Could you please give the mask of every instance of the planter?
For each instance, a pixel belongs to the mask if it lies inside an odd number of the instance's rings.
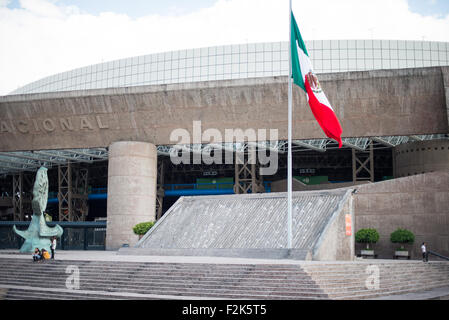
[[[408,251],[395,251],[395,258],[405,258],[409,259],[410,258],[409,253]]]
[[[374,256],[374,250],[361,250],[361,255],[364,256]]]
[[[374,250],[361,250],[361,257],[366,258],[372,259],[371,258],[375,259],[377,256],[376,254],[375,256]]]

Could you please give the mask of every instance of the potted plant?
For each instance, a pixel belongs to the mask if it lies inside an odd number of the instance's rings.
[[[355,241],[358,243],[366,243],[366,248],[365,250],[361,250],[361,255],[364,256],[375,256],[374,254],[374,250],[370,248],[369,244],[373,244],[378,242],[379,238],[379,234],[376,229],[371,229],[369,228],[365,229],[361,229],[355,233]]]
[[[136,224],[133,228],[133,232],[137,235],[139,236],[139,241],[151,228],[156,223],[153,221],[149,221],[151,222],[144,222]]]
[[[409,258],[410,256],[408,250],[403,246],[406,244],[410,244],[414,243],[415,238],[414,234],[410,231],[406,229],[403,229],[399,228],[390,234],[390,241],[393,243],[399,243],[400,247],[395,251],[395,257],[405,257]]]

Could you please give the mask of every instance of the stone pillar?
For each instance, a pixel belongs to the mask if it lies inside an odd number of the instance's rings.
[[[138,236],[134,234],[132,229],[135,224],[155,220],[156,195],[157,173],[157,151],[156,146],[150,143],[142,142],[113,142],[109,148],[108,183],[107,216],[106,250],[115,250],[127,243],[131,248],[138,240]]]

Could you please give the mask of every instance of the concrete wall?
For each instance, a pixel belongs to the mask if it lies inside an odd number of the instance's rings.
[[[420,173],[422,173],[443,170],[449,170],[449,140],[436,140],[434,141],[418,141],[401,145],[400,145],[394,149],[395,157],[395,177],[401,177],[413,175]]]
[[[355,256],[354,243],[354,222],[353,201],[353,197],[351,194],[340,211],[336,212],[334,217],[329,222],[312,254],[312,259],[318,261],[334,261],[343,260],[348,261],[353,260]],[[346,214],[351,215],[351,235],[346,235]]]
[[[442,67],[442,72],[444,89],[445,93],[446,103],[447,114],[448,124],[449,122],[449,66],[445,66],[447,67]]]
[[[443,171],[421,174],[357,187],[357,193],[354,199],[355,221],[356,231],[362,228],[376,228],[380,234],[380,240],[374,247],[380,258],[392,258],[397,245],[390,242],[390,234],[398,228],[405,228],[415,233],[415,243],[410,248],[412,258],[420,258],[420,244],[424,241],[428,243],[428,249],[449,256],[449,170]],[[359,252],[361,245],[356,244],[356,251]]]
[[[0,98],[0,151],[9,151],[72,148],[106,147],[116,141],[143,141],[158,145],[179,143],[169,139],[173,129],[184,128],[193,134],[193,121],[202,120],[202,131],[211,128],[219,129],[224,139],[224,130],[237,128],[248,129],[278,129],[278,139],[287,139],[287,77],[260,78],[135,87],[6,96]],[[449,69],[445,67],[428,68],[336,73],[320,75],[320,81],[342,125],[344,137],[380,136],[448,133],[447,99],[445,93]],[[294,87],[293,139],[308,139],[325,137],[309,108],[303,90]]]

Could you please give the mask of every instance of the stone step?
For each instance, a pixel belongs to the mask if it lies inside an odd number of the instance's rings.
[[[192,273],[200,271],[203,273],[207,273],[218,272],[222,274],[237,272],[246,272],[259,273],[268,275],[273,274],[297,275],[306,273],[312,275],[327,274],[325,275],[361,274],[366,273],[366,268],[360,270],[348,272],[338,271],[339,272],[325,270],[310,272],[307,268],[303,270],[299,268],[293,271],[284,271],[262,270],[248,267],[230,270],[212,269],[213,268],[205,269],[200,267],[185,269],[160,269],[154,270],[145,265],[134,268],[127,269],[115,268],[106,269],[101,267],[97,267],[86,265],[76,265],[80,270],[84,270],[87,272],[99,269],[105,273],[112,273],[149,272],[149,273],[154,272],[155,274],[172,272],[187,273]],[[46,263],[32,263],[22,266],[12,266],[8,265],[0,266],[0,270],[6,270],[23,271],[32,269],[38,271],[50,270],[65,272],[66,268],[71,264],[63,265],[58,265],[44,262]],[[399,273],[412,273],[429,271],[430,270],[434,272],[449,272],[449,269],[429,267],[421,269],[408,269],[400,268],[393,270],[389,270],[380,268],[380,272]]]
[[[335,273],[329,272],[311,273],[307,273],[309,276],[314,277],[335,278],[344,277],[349,278],[353,277],[355,278],[367,275],[367,270],[363,270],[363,272],[346,272],[348,273],[343,272]],[[380,269],[379,272],[380,276],[387,275],[407,275],[411,276],[412,275],[423,274],[431,272],[432,273],[449,274],[449,271],[441,270],[419,270],[415,271],[411,270],[407,270],[387,271]]]
[[[255,274],[260,276],[273,277],[283,276],[284,277],[299,277],[305,275],[334,277],[334,278],[343,276],[347,277],[365,275],[367,274],[366,270],[358,273],[352,272],[342,273],[344,272],[334,273],[330,272],[310,273],[300,270],[293,273],[291,272],[268,272],[249,269],[236,270],[232,272],[225,272],[218,270],[211,270],[205,271],[201,269],[180,271],[178,270],[165,270],[162,272],[153,272],[153,270],[144,269],[136,269],[128,272],[121,270],[108,270],[84,267],[78,267],[81,272],[87,275],[93,273],[100,272],[100,275],[105,275],[114,274],[118,275],[135,274],[145,274],[153,276],[158,275],[162,276],[167,274],[188,275],[204,274],[211,275],[222,275],[222,276],[246,273]],[[44,267],[36,267],[30,266],[27,268],[0,268],[0,271],[20,273],[29,273],[30,270],[37,272],[65,273],[67,266],[56,266],[48,265]],[[399,270],[388,272],[380,269],[380,274],[388,274],[397,275],[408,274],[412,275],[419,274],[424,274],[430,271],[434,273],[440,273],[444,274],[449,273],[449,271],[428,269],[419,272],[412,270]]]
[[[73,292],[75,293],[58,292],[38,291],[34,291],[19,289],[9,289],[4,299],[7,300],[116,300],[131,299],[128,297],[118,297],[112,296],[91,294],[79,293]]]
[[[386,296],[405,294],[408,293],[424,291],[446,286],[444,284],[442,285],[436,284],[432,286],[425,285],[419,286],[414,286],[410,288],[400,290],[395,288],[393,289],[395,290],[377,292],[377,291],[368,292],[364,291],[356,291],[344,294],[338,295],[332,295],[330,299],[346,300],[353,299],[351,300],[358,299],[368,299]]]
[[[403,287],[399,288],[395,287],[395,291],[388,290],[388,288],[385,288],[380,291],[372,291],[368,292],[367,290],[360,291],[356,291],[351,295],[344,294],[344,293],[340,295],[336,294],[335,295],[331,295],[332,298],[338,298],[347,299],[352,298],[356,299],[361,298],[366,298],[380,296],[393,294],[397,293],[401,293],[412,292],[419,290],[423,290],[436,287],[442,285],[437,283],[435,285],[415,286],[412,287],[406,290]],[[242,297],[240,296],[234,296],[237,297]]]
[[[378,274],[380,279],[391,279],[408,278],[425,277],[429,274],[434,275],[449,276],[449,272],[432,272],[434,271],[423,273],[422,272],[416,273],[405,272],[401,273],[387,273],[382,271]],[[334,279],[341,279],[347,281],[362,279],[366,279],[371,273],[362,273],[357,275],[349,274],[329,275],[325,274],[319,275],[310,275],[310,278],[314,280],[320,279],[326,281]]]
[[[434,265],[447,266],[448,263],[444,261],[433,261],[425,263],[419,260],[415,260],[410,262],[397,262],[393,263],[382,260],[373,260],[373,262],[359,263],[355,262],[351,264],[346,263],[332,264],[327,262],[322,264],[318,263],[306,263],[302,264],[278,263],[273,264],[267,263],[216,263],[194,262],[153,262],[121,261],[104,261],[82,260],[61,260],[55,259],[46,262],[69,264],[87,264],[101,266],[114,265],[118,265],[126,267],[132,267],[143,264],[158,266],[172,266],[179,267],[193,265],[211,266],[227,268],[227,267],[242,266],[271,267],[270,268],[292,269],[299,267],[305,267],[309,269],[319,268],[320,269],[324,268],[341,269],[350,269],[362,267],[374,264],[376,265],[388,267],[403,267],[421,265]],[[0,258],[0,263],[14,263],[19,264],[33,262],[30,254],[29,259]]]
[[[290,275],[278,274],[274,276],[268,274],[250,273],[245,272],[241,273],[218,274],[214,273],[184,273],[170,272],[159,274],[145,272],[141,271],[132,273],[113,273],[111,272],[107,273],[101,270],[90,270],[86,271],[80,270],[80,275],[87,280],[91,278],[109,280],[118,280],[131,277],[143,280],[166,279],[194,279],[201,280],[206,279],[221,280],[229,278],[231,276],[236,279],[259,281],[280,281],[284,280],[289,282],[293,281],[320,282],[318,281],[330,282],[353,281],[359,281],[367,278],[368,274],[362,273],[359,275],[352,275],[342,274],[338,276],[332,275],[325,275],[319,276],[315,275],[309,276],[305,273],[298,273],[294,275]],[[383,274],[381,271],[380,279],[388,280],[390,279],[417,278],[426,277],[426,273],[391,273]],[[30,272],[30,268],[26,271],[16,270],[8,270],[0,269],[0,276],[5,277],[26,277]],[[65,269],[56,271],[48,268],[44,271],[37,273],[50,277],[60,276],[67,277]],[[444,276],[448,274],[444,272],[431,272],[433,276],[437,275]]]
[[[194,273],[199,271],[203,273],[213,273],[211,272],[222,274],[232,274],[237,272],[241,273],[246,272],[254,272],[262,274],[271,275],[284,274],[289,275],[305,274],[305,272],[300,269],[293,271],[279,271],[261,270],[249,268],[243,268],[230,270],[212,269],[204,269],[198,267],[194,269],[160,269],[156,270],[146,267],[142,267],[126,270],[118,268],[111,269],[107,269],[89,266],[76,265],[80,271],[84,271],[86,272],[100,270],[103,272],[112,273],[119,273],[128,274],[132,272],[143,272],[158,274],[162,274],[170,272],[185,273]],[[22,272],[30,269],[38,271],[42,271],[50,269],[56,271],[65,272],[67,266],[56,266],[49,264],[45,264],[45,266],[25,266],[21,267],[17,266],[0,266],[0,269],[7,270],[14,270],[18,272]]]
[[[86,290],[95,291],[99,290],[103,291],[120,292],[128,292],[151,294],[176,295],[194,295],[203,296],[206,292],[208,296],[212,296],[232,293],[235,294],[237,293],[243,296],[256,294],[257,296],[272,295],[295,296],[304,296],[327,297],[327,295],[323,293],[323,291],[317,288],[309,288],[305,289],[297,288],[286,288],[280,287],[276,288],[262,287],[241,287],[237,286],[225,287],[210,286],[212,287],[198,286],[175,286],[171,287],[166,285],[157,287],[153,287],[145,285],[136,286],[130,285],[112,285],[104,284],[99,286],[90,284],[81,284],[79,289]],[[65,289],[65,283],[55,283],[51,281],[45,282],[47,287]],[[28,281],[27,285],[37,286],[42,285],[42,281]],[[1,285],[18,285],[19,283],[12,281],[4,281]]]
[[[310,288],[317,287],[316,283],[310,282],[306,283],[300,282],[295,283],[283,282],[275,282],[269,283],[262,281],[258,282],[238,281],[233,280],[223,281],[198,281],[189,279],[181,280],[176,280],[174,281],[169,279],[165,281],[158,280],[145,282],[134,280],[132,282],[128,281],[104,281],[92,279],[87,280],[82,278],[81,283],[87,285],[87,284],[91,285],[95,284],[100,285],[108,285],[112,283],[115,285],[132,285],[141,283],[145,283],[146,286],[158,286],[162,285],[177,286],[200,286],[204,287],[229,286],[251,286],[258,287],[262,286],[268,288],[276,288],[280,287],[285,288]],[[55,283],[65,283],[66,278],[41,278],[35,279],[28,278],[24,279],[18,278],[4,278],[0,283],[3,283],[7,281],[15,281],[20,283],[25,282],[38,281],[36,282],[48,281],[51,279]]]
[[[93,279],[87,279],[81,278],[81,284],[98,285],[108,285],[112,284],[117,285],[138,285],[143,283],[147,286],[157,286],[161,285],[180,286],[201,286],[205,287],[228,286],[250,286],[259,287],[261,286],[273,288],[282,287],[289,287],[293,288],[304,287],[306,288],[317,287],[314,282],[308,282],[306,283],[298,281],[297,283],[281,282],[273,282],[269,283],[262,281],[254,282],[250,281],[229,279],[226,281],[218,281],[216,280],[212,281],[206,280],[202,281],[194,280],[187,278],[183,280],[175,279],[177,280],[168,279],[164,280],[154,279],[151,281],[141,281],[138,279],[125,280],[119,281],[109,281]],[[9,277],[5,277],[0,280],[0,284],[7,281],[26,282],[32,282],[34,281],[43,283],[41,281],[65,284],[67,277],[60,277],[56,278],[52,277],[29,277],[25,278]]]
[[[374,289],[372,290],[368,289],[364,286],[346,286],[338,288],[325,288],[321,287],[328,295],[332,297],[336,297],[342,294],[346,294],[349,292],[381,292],[387,290],[391,290],[396,289],[400,290],[408,288],[412,288],[425,286],[431,288],[437,286],[441,286],[449,285],[449,281],[443,282],[437,279],[431,279],[425,284],[419,283],[390,283],[381,285],[379,289]]]
[[[86,271],[80,270],[80,276],[88,278],[93,277],[100,279],[114,279],[129,278],[130,276],[137,277],[144,279],[164,278],[168,277],[175,278],[198,278],[196,279],[208,278],[225,279],[231,277],[246,279],[250,279],[279,280],[291,280],[298,279],[311,280],[310,276],[305,273],[294,275],[284,275],[280,274],[276,275],[256,274],[247,272],[223,274],[217,273],[180,273],[170,272],[159,274],[154,274],[145,272],[127,273],[102,273],[102,271]],[[20,271],[14,271],[2,270],[0,275],[12,275],[20,277],[25,275],[30,272]],[[63,275],[67,275],[64,270],[63,272],[59,271],[48,270],[44,272],[35,272],[37,273],[50,276]]]
[[[309,289],[318,287],[312,281],[305,283],[300,281],[293,283],[287,281],[283,282],[269,282],[261,280],[256,282],[245,279],[220,279],[216,280],[206,279],[198,280],[189,278],[173,279],[168,278],[163,280],[157,279],[153,279],[146,281],[136,278],[126,279],[114,281],[91,278],[87,279],[81,276],[80,282],[82,286],[117,286],[128,287],[132,286],[161,287],[159,286],[182,287],[222,288],[237,287],[253,287],[254,289],[263,288],[281,289],[286,288],[299,288],[303,287]],[[17,284],[24,283],[45,283],[63,287],[67,279],[67,275],[63,275],[55,277],[49,276],[37,276],[27,275],[22,277],[10,276],[5,276],[0,278],[0,283],[13,283]]]
[[[358,265],[354,267],[349,266],[345,268],[341,267],[336,268],[332,268],[326,265],[315,266],[313,267],[306,265],[301,266],[257,265],[248,265],[250,264],[234,265],[204,264],[193,263],[175,264],[136,263],[125,265],[120,262],[105,264],[90,263],[83,261],[66,261],[62,262],[59,260],[51,261],[47,261],[36,263],[31,260],[25,260],[18,263],[4,260],[14,260],[12,259],[3,259],[0,263],[0,267],[28,267],[32,264],[36,266],[51,265],[61,266],[76,265],[79,267],[87,267],[94,268],[132,270],[138,268],[158,269],[162,270],[181,269],[179,270],[190,269],[218,269],[223,270],[246,269],[250,268],[263,271],[278,271],[293,272],[304,269],[311,273],[316,272],[327,272],[356,271],[365,270],[368,266],[375,265],[384,270],[415,270],[429,268],[439,268],[443,270],[449,270],[449,263],[435,264],[417,263],[407,266],[400,264],[393,265],[369,264]]]
[[[260,274],[266,276],[270,275],[277,276],[300,276],[304,274],[315,276],[323,275],[336,277],[343,276],[349,277],[348,276],[348,272],[336,272],[328,271],[312,272],[304,271],[299,269],[294,271],[283,272],[279,271],[263,271],[249,268],[245,269],[238,269],[223,271],[225,270],[213,269],[204,270],[200,268],[184,270],[173,269],[159,270],[155,271],[145,267],[140,267],[136,269],[124,270],[118,268],[109,270],[101,269],[102,274],[130,274],[130,270],[133,273],[147,273],[156,276],[162,275],[170,273],[184,275],[191,275],[200,272],[203,274],[211,274],[218,273],[223,276],[237,272],[242,273]],[[30,265],[21,267],[15,266],[4,266],[3,269],[0,265],[0,270],[12,270],[16,272],[29,272],[30,268],[36,271],[52,270],[54,272],[64,272],[67,266],[55,265],[43,263],[38,266],[30,266]],[[429,270],[428,268],[423,270],[409,269],[402,269],[387,271],[389,270],[380,269],[381,273],[398,274],[414,274],[420,271],[424,272]],[[79,266],[81,272],[86,273],[97,272],[96,268],[89,266]],[[367,274],[365,269],[358,272],[350,272],[349,276],[357,276]],[[449,270],[435,269],[431,272],[449,272]]]
[[[342,268],[331,268],[324,266],[319,268],[315,267],[316,268],[311,268],[307,266],[302,266],[302,269],[306,270],[311,273],[316,272],[334,272],[355,271],[364,270],[371,266],[376,266],[381,269],[388,270],[424,270],[430,268],[445,270],[449,270],[449,264],[445,265],[438,265],[422,263],[417,264],[408,266],[403,266],[399,265],[393,266],[378,265],[376,264],[364,265],[357,268],[350,268],[346,269]]]
[[[315,282],[311,281],[307,282],[300,281],[292,282],[268,282],[261,278],[259,282],[249,281],[242,279],[227,279],[227,281],[219,280],[211,280],[209,279],[199,280],[187,278],[181,279],[151,279],[147,281],[142,281],[139,279],[111,281],[101,280],[93,278],[87,279],[83,277],[81,283],[87,286],[110,286],[111,282],[115,286],[138,286],[143,283],[147,286],[159,286],[163,285],[173,287],[191,287],[195,286],[207,288],[214,287],[231,287],[260,288],[260,287],[273,289],[282,288],[291,288],[312,290],[318,286],[330,293],[335,288],[347,287],[348,288],[364,287],[366,278],[355,282],[350,282],[337,280],[332,282],[319,280]],[[34,282],[39,283],[52,281],[54,283],[64,284],[68,276],[65,275],[61,277],[26,276],[18,277],[4,276],[0,282],[12,281],[13,282]],[[400,283],[404,281],[408,283],[422,283],[422,281],[430,281],[435,280],[442,282],[448,279],[446,276],[430,275],[426,277],[410,279],[411,278],[393,279],[380,279],[381,283],[385,285]]]
[[[324,270],[352,270],[363,269],[369,266],[375,265],[384,268],[390,268],[392,269],[405,268],[403,269],[420,267],[425,268],[430,266],[435,267],[443,268],[447,269],[449,266],[448,262],[434,263],[427,263],[418,261],[410,264],[396,263],[385,264],[383,263],[357,264],[353,266],[348,265],[346,269],[342,266],[337,267],[326,264],[315,265],[309,264],[305,264],[301,265],[301,267],[310,271],[319,270],[317,271]]]
[[[92,279],[108,281],[119,281],[130,278],[148,281],[157,279],[162,280],[169,279],[180,280],[189,279],[201,281],[204,280],[209,280],[222,281],[228,279],[234,279],[234,281],[253,281],[257,282],[261,281],[274,282],[286,282],[297,281],[295,282],[303,281],[312,283],[313,281],[310,277],[305,274],[294,276],[285,276],[281,275],[275,276],[271,276],[256,274],[231,274],[227,275],[217,274],[184,274],[168,273],[159,275],[155,274],[145,274],[141,273],[131,274],[115,274],[99,275],[93,271],[88,273],[80,271],[80,276],[84,279]],[[16,272],[0,271],[0,277],[14,277],[26,279],[28,277],[27,273],[21,272]],[[38,274],[47,277],[57,277],[57,276],[66,278],[69,276],[64,272],[58,272],[47,271]]]
[[[248,279],[253,278],[269,279],[280,280],[284,279],[288,280],[295,279],[311,279],[306,273],[300,273],[293,275],[287,275],[278,273],[277,275],[256,273],[254,272],[248,272],[228,273],[224,274],[216,272],[212,273],[205,273],[200,271],[196,272],[183,273],[175,272],[155,273],[151,273],[144,271],[139,271],[131,273],[115,272],[107,272],[100,270],[84,270],[80,269],[80,275],[86,277],[92,277],[105,279],[116,278],[122,278],[131,276],[145,278],[163,278],[168,276],[173,277],[184,278],[188,277],[193,278],[202,278],[206,277],[215,278],[228,278],[229,276]],[[37,272],[39,270],[29,269],[27,271],[23,270],[0,270],[0,275],[9,275],[22,276],[28,274],[31,270],[35,273],[49,275],[66,275],[65,269],[56,271],[56,270],[49,269]]]
[[[108,287],[108,291],[109,290],[115,291],[123,289],[126,291],[130,291],[131,289],[137,292],[148,292],[147,288],[148,286],[139,287],[131,286],[122,286],[114,284],[114,286],[110,287],[107,284],[102,287]],[[362,289],[361,292],[368,292],[364,287],[356,286],[357,287],[349,286],[334,288],[334,293],[326,289],[325,291],[331,294],[334,298],[338,296],[339,292],[343,292],[344,295],[348,290],[356,291]],[[381,288],[382,291],[388,290],[391,288],[397,288],[398,290],[402,288],[396,282],[388,286],[384,284]],[[243,287],[238,288],[220,288],[223,289],[228,289],[249,290],[253,290],[256,288]],[[428,288],[430,288],[436,285],[441,285],[441,280],[436,282],[429,282]],[[85,289],[98,289],[98,286],[83,285],[82,288]],[[311,291],[317,292],[317,289],[307,288],[305,292],[309,293],[310,295]],[[415,287],[421,284],[419,283],[407,285],[407,287]],[[181,291],[183,288],[175,287],[176,291],[177,292]],[[266,291],[271,289],[269,288],[263,288],[263,290],[258,291]],[[36,281],[36,286],[42,283],[41,281]],[[172,289],[165,286],[163,290],[168,290]],[[295,290],[296,295],[300,290]],[[208,288],[200,287],[203,289],[207,289]],[[163,289],[159,288],[159,292]],[[61,287],[65,287],[62,284]],[[259,287],[255,289],[260,289]]]
[[[277,293],[273,292],[255,292],[251,293],[247,292],[231,291],[226,292],[209,290],[205,291],[197,290],[192,290],[188,292],[182,292],[174,290],[171,291],[167,290],[154,292],[150,291],[136,290],[131,290],[124,291],[106,290],[102,290],[109,293],[116,293],[124,295],[127,294],[136,294],[147,295],[164,296],[187,297],[202,297],[206,299],[214,298],[229,299],[305,299],[310,300],[323,299],[327,299],[327,295],[324,294],[320,295],[314,295],[306,293],[302,295],[298,293],[294,294],[287,292],[281,292]],[[86,292],[92,291],[96,291],[98,290],[80,289]],[[60,288],[63,293],[64,288]]]
[[[355,290],[365,290],[365,286],[355,285],[350,284],[343,286],[341,285],[330,288],[331,287],[321,287],[311,286],[307,287],[303,286],[291,287],[285,286],[269,287],[267,286],[263,287],[259,286],[257,287],[245,285],[225,286],[203,286],[205,285],[197,286],[196,285],[190,286],[178,286],[180,285],[171,286],[167,284],[163,284],[157,288],[164,288],[168,289],[173,288],[180,290],[200,289],[207,290],[209,289],[214,290],[231,290],[258,291],[289,291],[298,293],[303,292],[310,294],[321,294],[324,292],[327,294],[338,294],[344,292]],[[126,290],[131,288],[140,290],[143,289],[144,291],[147,286],[132,285],[134,286],[115,284],[111,286],[104,286],[107,287],[114,288],[116,291],[118,287]],[[388,283],[381,286],[381,290],[392,288],[400,288],[405,285],[396,283]],[[435,285],[445,284],[449,285],[449,282],[443,282],[438,279],[428,279],[428,285],[431,287]],[[418,286],[422,284],[418,283],[406,283],[407,288],[408,287]],[[90,284],[82,285],[83,288],[96,288],[97,286]]]
[[[346,263],[334,263],[330,262],[322,263],[317,262],[315,263],[305,263],[301,265],[310,269],[317,268],[339,268],[343,269],[348,268],[356,268],[360,266],[365,266],[375,264],[381,266],[388,266],[395,267],[419,265],[441,265],[443,266],[448,264],[444,261],[430,261],[425,263],[421,260],[400,261],[394,260],[371,260],[368,262],[353,262],[350,264]]]
[[[33,289],[8,289],[7,296],[12,299],[18,298],[37,299],[46,295],[51,299],[105,299],[111,295],[116,298],[165,296],[185,298],[192,297],[231,299],[361,299],[372,297],[390,295],[400,292],[409,292],[449,285],[449,263],[423,263],[419,262],[367,264],[363,263],[281,265],[271,264],[215,264],[193,263],[159,263],[100,261],[74,261],[60,260],[35,263],[31,260],[17,259],[0,259],[0,283],[3,287],[37,286]],[[76,265],[80,271],[80,284],[82,292],[67,292],[65,283],[69,275],[65,273],[68,265]],[[377,290],[366,290],[365,282],[368,276],[365,269],[371,265],[379,265],[381,287]],[[39,289],[44,283],[47,290]]]
[[[385,264],[379,264],[375,263],[367,264],[359,264],[356,266],[348,266],[348,268],[338,267],[332,267],[324,264],[322,265],[314,266],[306,264],[302,265],[301,267],[310,271],[319,270],[317,271],[324,270],[333,270],[337,271],[352,270],[363,269],[369,266],[375,265],[381,268],[392,269],[404,268],[402,269],[413,268],[419,268],[434,267],[448,269],[448,263],[433,263],[417,262],[412,264],[407,265],[399,263],[387,265]]]
[[[49,260],[38,263],[33,262],[32,258],[19,260],[9,259],[0,259],[0,265],[4,266],[9,265],[28,265],[32,263],[37,265],[42,264],[51,264],[74,265],[88,265],[94,267],[134,268],[141,266],[149,266],[157,268],[188,268],[198,266],[202,268],[218,268],[222,269],[243,268],[251,267],[253,268],[273,270],[293,270],[302,268],[298,265],[272,264],[226,264],[204,263],[166,263],[144,262],[132,262],[128,263],[119,261],[101,262],[93,261],[71,260]]]
[[[88,274],[96,272],[100,272],[104,275],[113,274],[120,275],[133,274],[140,273],[138,274],[157,275],[171,274],[184,275],[209,274],[227,276],[227,275],[244,274],[256,274],[261,276],[274,277],[281,275],[285,277],[292,277],[306,275],[307,273],[303,271],[298,271],[294,273],[280,272],[268,272],[249,269],[235,270],[231,271],[209,270],[195,269],[197,270],[186,270],[182,271],[178,270],[163,270],[155,272],[156,271],[145,269],[136,269],[131,271],[115,270],[107,270],[94,268],[78,267],[79,271],[84,274]],[[18,273],[23,273],[28,272],[31,270],[38,272],[51,271],[54,273],[65,273],[67,267],[55,268],[51,265],[46,268],[35,268],[31,267],[27,268],[0,268],[2,270],[10,272],[11,271]]]
[[[135,268],[130,268],[124,269],[117,267],[107,269],[101,268],[102,274],[114,274],[121,273],[126,274],[140,272],[145,272],[154,275],[166,274],[172,272],[191,274],[200,271],[203,273],[219,273],[222,275],[230,274],[235,272],[246,273],[250,272],[267,275],[280,275],[278,274],[296,276],[307,273],[312,276],[324,274],[328,276],[346,276],[351,275],[358,276],[366,273],[366,269],[356,270],[351,272],[345,271],[320,270],[312,272],[306,268],[305,270],[300,269],[283,271],[279,270],[263,270],[246,266],[245,267],[229,269],[224,270],[219,268],[203,268],[200,266],[180,269],[182,268],[153,269],[147,265],[141,265]],[[21,266],[14,266],[8,265],[0,266],[0,269],[8,270],[23,271],[33,268],[33,270],[39,271],[46,270],[50,268],[55,271],[65,272],[65,268],[70,264],[64,265],[55,265],[52,263],[43,262],[45,263],[34,263],[32,266],[29,264]],[[429,268],[434,272],[449,272],[449,269],[426,267],[427,268],[411,268],[407,269],[403,268],[399,268],[391,270],[380,268],[381,273],[398,273],[402,274],[407,273],[425,272],[429,271]],[[98,268],[91,265],[77,265],[82,272],[87,272],[94,271]]]
[[[420,283],[424,281],[435,281],[446,282],[447,277],[437,276],[430,277],[418,279],[414,279],[412,280],[408,278],[397,280],[380,280],[381,285],[394,285],[399,284],[403,282],[412,283],[410,284]],[[335,282],[317,281],[316,284],[321,288],[327,290],[331,290],[332,288],[345,287],[343,286],[350,287],[348,286],[355,287],[365,287],[366,279],[365,280],[356,282]]]
[[[295,279],[283,281],[273,280],[269,280],[262,278],[253,279],[243,278],[215,278],[205,277],[199,278],[177,277],[172,277],[168,276],[162,279],[158,278],[147,278],[137,277],[129,279],[119,279],[109,278],[104,279],[93,277],[82,277],[80,281],[84,284],[89,284],[106,285],[112,283],[116,285],[121,284],[135,284],[144,283],[149,286],[167,285],[174,286],[180,285],[189,286],[260,286],[276,288],[278,287],[307,288],[311,288],[319,286],[323,288],[328,288],[339,287],[343,285],[360,286],[364,286],[367,278],[358,279],[350,281],[339,279],[317,279],[313,280]],[[64,284],[68,276],[67,274],[61,275],[50,274],[46,275],[41,275],[37,277],[32,275],[15,275],[7,274],[1,275],[0,283],[7,281],[25,282],[36,281],[40,282],[52,280],[54,282],[59,282]],[[423,281],[435,280],[443,281],[449,278],[445,275],[432,274],[427,276],[422,275],[413,277],[380,278],[381,283],[386,284],[406,281],[410,283],[419,283]]]

